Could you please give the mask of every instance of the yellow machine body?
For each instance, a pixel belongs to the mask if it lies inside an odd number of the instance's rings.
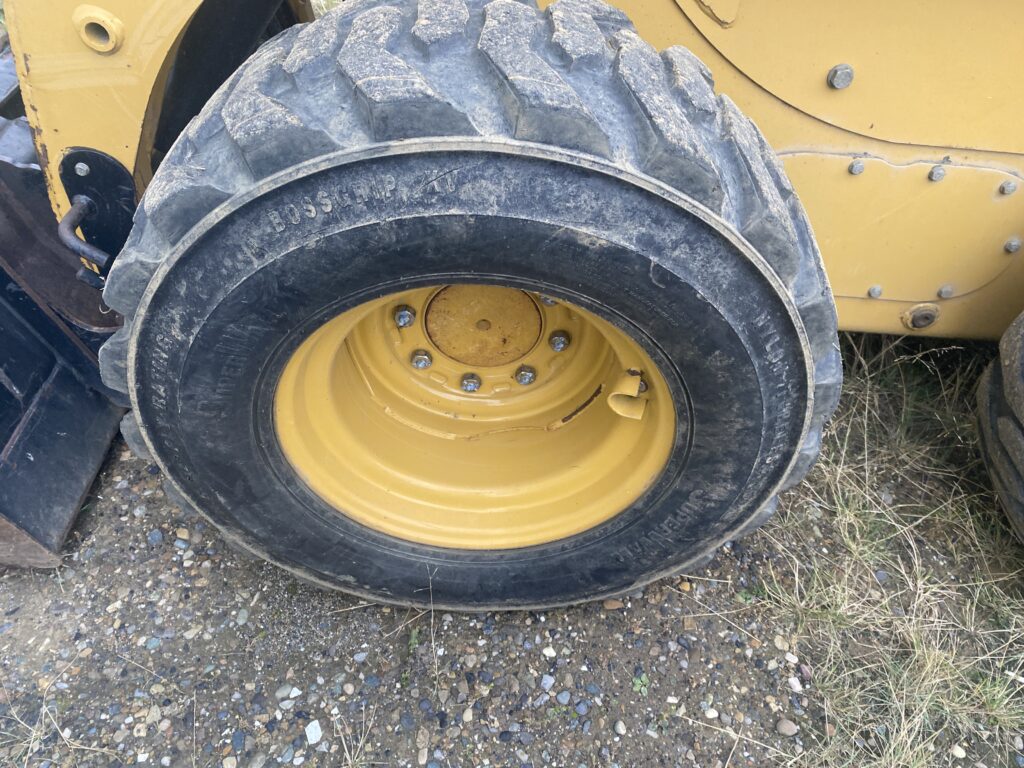
[[[992,0],[982,6],[969,0],[948,0],[938,6],[925,0],[864,0],[854,5],[797,0],[769,3],[746,0],[615,0],[654,47],[686,46],[708,65],[719,89],[756,121],[780,156],[810,218],[837,301],[841,327],[849,330],[995,339],[1024,308],[1024,248],[1015,247],[1024,234],[1024,92],[1017,71],[1012,30],[1024,28],[1024,5],[1012,0]],[[204,0],[100,0],[95,6],[67,0],[6,0],[5,9],[27,110],[58,217],[70,208],[57,173],[62,156],[72,148],[87,147],[107,153],[131,170],[141,191],[152,173],[152,142],[168,74],[182,36]],[[845,64],[853,79],[829,78],[830,71]],[[931,321],[914,328],[918,313]]]

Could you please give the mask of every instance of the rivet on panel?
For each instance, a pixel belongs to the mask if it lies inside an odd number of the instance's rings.
[[[1011,195],[1015,193],[1018,187],[1017,183],[1013,180],[1005,180],[1000,184],[999,191],[1001,195]]]
[[[946,176],[946,171],[944,167],[940,165],[936,165],[929,170],[928,177],[929,180],[935,182],[941,181]]]
[[[950,284],[944,284],[938,289],[937,294],[941,299],[947,299],[951,298],[954,294],[954,287]]]
[[[851,175],[859,175],[863,173],[865,169],[865,166],[862,160],[857,159],[849,163],[848,170]]]
[[[1004,245],[1004,250],[1008,253],[1015,253],[1020,250],[1022,243],[1021,239],[1018,237],[1010,237]]]
[[[883,292],[882,286],[878,285],[873,285],[868,289],[867,294],[870,298],[877,299],[881,297]]]
[[[851,65],[845,64],[838,64],[830,69],[826,79],[829,86],[834,89],[844,89],[848,87],[852,84],[854,76],[854,71]]]

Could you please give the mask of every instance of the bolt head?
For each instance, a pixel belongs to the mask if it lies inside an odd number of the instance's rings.
[[[638,392],[640,393],[644,393],[648,391],[649,387],[648,383],[645,379],[641,378],[639,385]]]
[[[406,328],[412,326],[415,321],[416,315],[415,311],[409,306],[403,305],[396,308],[394,312],[394,321],[397,327],[402,328]]]
[[[1016,181],[1012,180],[1007,180],[1002,182],[999,188],[1000,195],[1012,195],[1017,191],[1018,185]]]
[[[1020,237],[1013,237],[1008,239],[1004,245],[1004,250],[1008,253],[1016,253],[1021,249],[1022,241]]]
[[[410,363],[415,369],[422,370],[429,368],[432,364],[432,356],[427,350],[419,349],[414,351],[410,357]]]
[[[539,299],[541,303],[547,306],[556,306],[557,302],[552,298],[548,296],[544,295],[540,295]]]
[[[939,298],[946,299],[951,298],[954,294],[954,287],[950,284],[945,284],[939,288],[937,294]]]
[[[867,293],[870,298],[876,299],[881,297],[883,292],[882,286],[878,285],[874,285],[869,288]]]
[[[849,163],[848,170],[851,175],[859,175],[863,173],[865,169],[865,166],[862,160],[857,159]]]
[[[536,378],[536,370],[530,366],[523,365],[518,368],[515,374],[515,380],[521,385],[526,386],[535,382]]]
[[[468,373],[463,375],[460,384],[462,390],[466,392],[475,392],[479,390],[481,386],[481,380],[475,373]]]
[[[77,176],[82,177],[88,176],[91,171],[90,166],[83,162],[79,162],[74,165],[74,170]]]
[[[568,348],[571,342],[571,337],[567,331],[560,330],[556,330],[549,336],[549,346],[556,352],[561,352]]]
[[[929,180],[935,182],[941,181],[946,176],[946,171],[944,167],[940,165],[936,165],[929,170],[928,177]]]
[[[838,64],[830,69],[826,78],[828,86],[834,89],[844,89],[848,87],[852,84],[854,76],[854,71],[851,65],[845,64]]]

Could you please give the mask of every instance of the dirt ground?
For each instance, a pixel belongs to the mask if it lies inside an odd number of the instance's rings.
[[[986,766],[1024,766],[1024,640],[1020,569],[1024,553],[1008,532],[976,457],[971,416],[973,382],[991,351],[847,337],[847,387],[820,464],[806,483],[783,497],[779,516],[762,531],[722,549],[705,571],[658,582],[628,599],[544,612],[465,615],[392,609],[306,586],[274,567],[233,552],[201,518],[177,508],[162,494],[160,472],[115,443],[66,548],[65,564],[55,572],[0,571],[0,765],[23,766],[380,766]]]

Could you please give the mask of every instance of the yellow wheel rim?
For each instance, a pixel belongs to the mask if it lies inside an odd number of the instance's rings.
[[[630,506],[656,481],[668,460],[674,442],[676,414],[670,390],[658,367],[638,344],[608,322],[576,306],[508,287],[463,284],[410,290],[357,306],[324,324],[299,346],[287,363],[276,390],[274,408],[276,432],[284,455],[309,488],[340,513],[376,530],[404,540],[458,549],[506,549],[552,542],[593,528]]]

